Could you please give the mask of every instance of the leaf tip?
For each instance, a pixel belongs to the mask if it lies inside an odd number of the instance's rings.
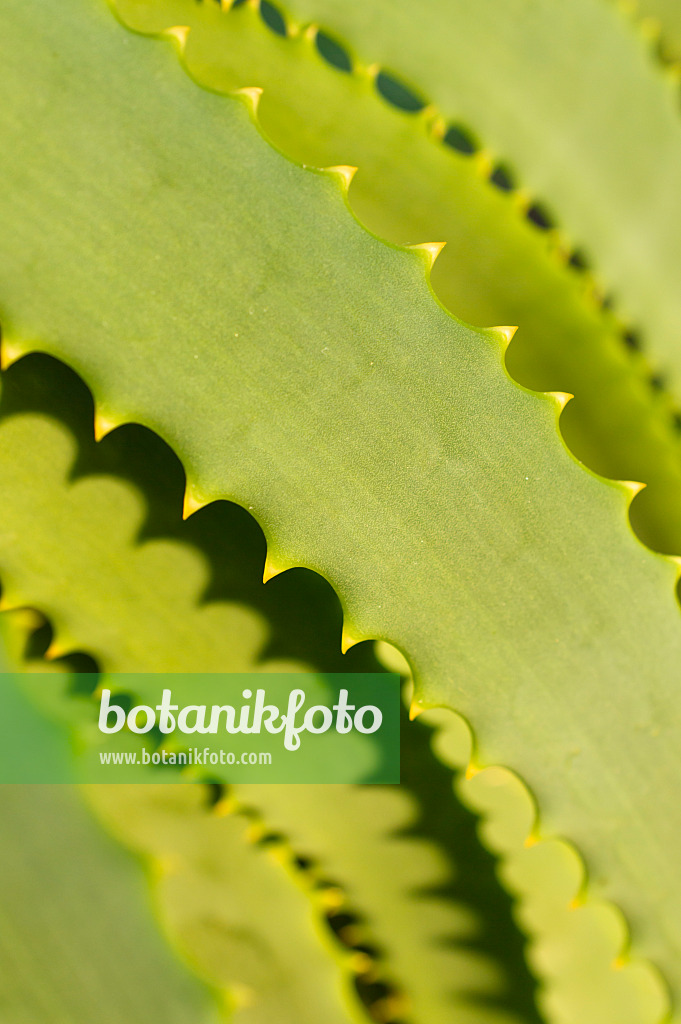
[[[236,812],[238,805],[236,800],[231,796],[223,796],[213,805],[212,810],[213,815],[217,817],[226,817]]]
[[[369,954],[363,951],[354,951],[349,955],[348,965],[350,970],[357,975],[365,975],[369,973],[374,966],[374,962]]]
[[[325,885],[317,891],[318,902],[325,911],[338,911],[345,904],[345,895],[342,889],[336,885]]]
[[[246,1009],[256,1003],[257,999],[255,990],[244,984],[236,982],[231,982],[229,989],[229,1005],[230,1017],[234,1011]]]
[[[265,583],[284,572],[289,567],[283,564],[277,564],[271,552],[268,550],[266,557],[263,573],[263,583]]]
[[[409,720],[412,721],[414,720],[421,714],[426,710],[419,702],[417,699],[412,699],[409,709]]]
[[[48,661],[52,661],[65,656],[71,649],[69,645],[63,641],[56,638],[52,640],[44,654],[44,659]]]
[[[630,496],[630,500],[633,500],[642,490],[646,488],[646,483],[635,481],[618,481],[618,482],[628,496]]]

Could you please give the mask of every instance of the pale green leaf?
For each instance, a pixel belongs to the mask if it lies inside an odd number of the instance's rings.
[[[676,81],[678,85],[678,63],[681,58],[681,8],[675,0],[639,0],[635,6],[635,13],[642,33],[658,44],[663,60],[676,63]]]
[[[654,365],[680,395],[681,367],[679,336],[681,301],[677,282],[681,268],[681,122],[678,109],[678,86],[665,78],[646,43],[617,4],[600,0],[573,0],[568,5],[552,0],[482,0],[424,0],[416,7],[408,0],[376,0],[352,4],[341,0],[291,0],[286,5],[297,18],[319,24],[348,44],[365,63],[376,63],[412,86],[449,121],[461,122],[473,131],[493,158],[509,163],[526,193],[546,204],[573,244],[582,247],[606,289],[613,292],[620,312],[643,331]]]
[[[309,904],[278,868],[245,842],[247,823],[225,823],[209,813],[205,786],[81,786],[92,808],[126,845],[145,857],[148,873],[155,879],[154,904],[163,929],[189,966],[221,996],[222,1013],[201,1008],[201,986],[191,985],[159,939],[154,947],[150,922],[144,916],[149,900],[144,881],[115,846],[101,837],[81,804],[77,789],[65,786],[0,786],[0,810],[4,818],[0,847],[5,885],[0,885],[0,918],[6,944],[0,942],[0,996],[11,1012],[10,1024],[33,1024],[51,1006],[55,1023],[105,1021],[151,1020],[159,1013],[172,1022],[235,1019],[244,1024],[296,1024],[323,1019],[338,1024],[365,1021],[358,999],[350,994],[350,969],[324,936]],[[56,936],[63,928],[72,939],[69,947],[57,946]],[[195,869],[182,871],[190,848],[194,853]],[[44,900],[42,886],[49,886],[50,900]],[[64,693],[61,703],[79,700]]]
[[[242,1024],[299,1024],[304,1021],[358,1022],[366,1019],[357,999],[351,994],[349,970],[342,971],[342,951],[334,951],[330,934],[325,936],[309,899],[287,877],[283,866],[248,839],[248,821],[235,815],[219,816],[207,812],[204,792],[198,786],[91,786],[91,796],[97,811],[123,841],[151,860],[154,873],[156,898],[162,918],[188,961],[201,976],[227,990]]]
[[[442,710],[432,710],[421,716],[434,730],[433,748],[444,763],[459,771],[454,786],[459,797],[481,817],[479,832],[484,842],[500,859],[500,877],[515,899],[516,917],[529,937],[528,960],[542,981],[536,998],[548,1021],[594,1024],[612,1020],[622,1024],[654,1023],[665,1015],[664,1002],[655,978],[639,963],[628,961],[620,955],[627,927],[616,909],[589,895],[584,866],[572,845],[554,837],[541,836],[542,824],[530,795],[517,777],[504,768],[493,767],[477,770],[470,764],[470,739],[461,721]]]
[[[45,19],[33,3],[7,3],[3,17],[8,56],[1,69],[3,149],[12,155],[0,189],[6,226],[1,246],[3,323],[10,355],[38,347],[63,357],[81,372],[96,397],[100,428],[132,418],[154,428],[178,452],[190,476],[190,504],[230,496],[255,513],[270,540],[271,570],[303,563],[331,579],[345,603],[349,637],[384,636],[409,654],[422,701],[454,705],[475,724],[481,762],[516,767],[537,795],[545,829],[573,839],[586,858],[593,892],[619,903],[633,925],[634,949],[658,962],[678,991],[681,905],[675,854],[679,831],[678,803],[667,781],[679,771],[677,666],[681,649],[674,567],[643,548],[630,532],[622,488],[596,480],[573,461],[556,436],[556,402],[521,391],[502,371],[499,334],[469,329],[436,305],[424,282],[422,255],[388,248],[353,221],[341,201],[339,179],[302,170],[268,147],[249,122],[244,104],[205,93],[190,82],[168,49],[123,32],[100,5],[65,0],[58,19]]]
[[[141,868],[98,829],[75,789],[64,786],[0,786],[0,1005],[4,1024],[145,1024],[159,1018],[171,1024],[215,1024],[222,1017],[213,999],[171,955],[155,925]],[[12,662],[2,659],[0,669],[9,672]],[[0,618],[0,632],[4,635],[7,616]]]
[[[360,907],[366,916],[366,930],[375,940],[388,968],[409,996],[406,1011],[414,1021],[447,1022],[451,1021],[450,994],[455,985],[463,994],[457,1009],[457,1021],[468,1024],[496,1021],[511,1022],[519,1019],[481,1003],[481,997],[490,1001],[503,990],[503,977],[495,964],[468,948],[480,925],[476,916],[463,903],[453,907],[437,891],[450,881],[442,858],[431,847],[413,837],[399,835],[413,822],[414,809],[404,792],[376,787],[336,787],[331,798],[326,786],[252,786],[235,786],[237,799],[260,812],[270,827],[285,834],[294,848],[317,861],[320,872],[344,886],[350,906]]]
[[[55,361],[31,355],[4,374],[0,424],[0,491],[4,496],[0,550],[0,578],[11,581],[3,603],[31,603],[52,610],[57,631],[49,650],[96,650],[100,668],[125,670],[259,670],[265,649],[284,651],[327,671],[341,667],[338,607],[329,586],[310,573],[287,575],[266,589],[256,577],[263,558],[263,539],[255,523],[235,506],[216,505],[183,524],[178,520],[182,489],[172,454],[146,431],[118,430],[98,446],[92,442],[86,389]],[[436,808],[431,805],[440,772],[424,751],[424,730],[412,725],[404,734],[405,769],[418,802],[398,790],[373,788],[372,820],[362,821],[363,790],[337,786],[360,847],[365,847],[385,893],[366,908],[351,884],[357,869],[350,857],[339,858],[343,881],[352,892],[350,910],[372,919],[366,940],[374,945],[389,928],[391,896],[411,919],[413,928],[401,937],[401,956],[385,950],[379,963],[379,981],[387,978],[417,1012],[413,1020],[447,1019],[455,1012],[491,1022],[531,1020],[530,978],[523,966],[520,936],[510,921],[507,900],[495,881],[491,859],[473,838],[471,821],[451,793]],[[209,886],[159,900],[171,918],[168,932],[213,985],[227,985],[233,999],[245,985],[259,1014],[267,1020],[275,993],[268,972],[254,974],[249,951],[257,942],[272,948],[273,976],[278,978],[289,955],[300,959],[299,972],[311,971],[329,995],[338,985],[322,951],[309,957],[310,935],[289,952],[277,950],[294,942],[277,923],[291,913],[299,931],[310,913],[321,920],[320,901],[290,894],[291,880],[281,872],[270,872],[276,898],[266,914],[257,876],[251,894],[243,882],[241,919],[250,936],[246,950],[240,952],[229,914],[221,912],[219,929],[199,928],[204,903],[217,897]],[[102,806],[120,838],[137,849],[145,814],[155,829],[158,796],[103,787],[90,790],[94,806]],[[33,698],[67,725],[93,719],[93,707],[75,678]],[[205,572],[196,546],[200,545],[222,578],[213,584],[213,599],[202,605],[196,580]],[[298,1020],[301,979],[292,979],[279,990],[279,1014]],[[399,843],[388,835],[396,820],[413,821],[418,807],[421,841]],[[123,465],[129,477],[139,472],[136,463],[160,477],[143,483],[150,508],[131,482],[113,477],[110,470]],[[227,884],[237,867],[230,868],[236,825],[228,824],[221,847]],[[421,898],[408,885],[421,873],[419,885],[440,883],[451,890],[437,898]],[[357,669],[375,669],[371,648],[362,647],[350,655]],[[135,544],[135,528],[145,512],[145,534],[162,529],[166,537]],[[157,853],[164,863],[182,854],[174,834]],[[433,960],[429,1003],[423,1008],[423,963]],[[54,422],[61,409],[80,439],[75,463],[75,439],[63,422]],[[180,797],[178,831],[190,828]],[[372,959],[362,972],[369,986],[377,969]],[[351,984],[350,954],[346,952],[345,987]],[[221,588],[230,592],[231,602],[215,600]],[[220,825],[201,825],[202,835],[210,828],[220,837]],[[243,847],[237,841],[234,865],[240,863]],[[440,929],[451,945],[438,949]],[[256,875],[264,856],[254,850]],[[465,880],[451,893],[456,874]],[[312,1005],[324,996],[313,990]],[[37,652],[39,636],[28,647]],[[308,787],[292,786],[301,796]],[[231,953],[222,930],[228,929]],[[71,480],[73,465],[81,476]]]
[[[657,550],[681,551],[681,452],[668,395],[650,386],[650,369],[641,355],[628,350],[614,316],[599,306],[598,290],[590,275],[580,274],[566,262],[569,254],[555,232],[541,232],[523,215],[528,203],[516,192],[502,192],[487,180],[492,168],[488,152],[462,156],[441,140],[447,124],[427,110],[418,115],[402,112],[384,101],[375,87],[376,71],[354,62],[352,73],[342,73],[321,59],[315,33],[296,25],[296,33],[285,38],[271,32],[254,6],[248,3],[227,11],[211,0],[117,0],[116,9],[134,28],[151,33],[179,25],[191,28],[184,54],[187,68],[198,82],[219,92],[255,86],[265,89],[257,111],[263,131],[279,148],[302,163],[316,166],[349,165],[358,167],[349,192],[350,204],[361,221],[375,233],[401,245],[431,240],[447,243],[433,270],[432,285],[443,304],[470,323],[520,325],[506,358],[513,377],[532,389],[565,391],[575,395],[560,424],[571,450],[592,468],[614,478],[644,481],[648,486],[635,505],[636,530]]]
[[[215,1024],[223,1018],[207,992],[174,957],[158,932],[148,901],[142,870],[94,823],[75,790],[60,786],[5,786],[0,788],[0,934],[0,1002],[4,1024],[144,1024],[159,1019],[174,1024]]]

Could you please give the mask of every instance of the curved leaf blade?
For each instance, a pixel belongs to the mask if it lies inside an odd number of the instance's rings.
[[[629,531],[622,488],[596,480],[574,462],[556,439],[557,402],[522,391],[501,372],[502,334],[467,329],[434,303],[423,282],[423,255],[388,248],[347,216],[338,179],[295,168],[267,146],[248,123],[243,107],[196,89],[164,50],[117,29],[102,10],[70,0],[58,22],[47,22],[28,4],[10,5],[4,13],[10,56],[1,77],[14,102],[2,123],[5,140],[31,174],[9,172],[5,190],[15,198],[3,244],[3,318],[12,355],[38,347],[65,357],[92,385],[102,428],[130,418],[147,424],[174,446],[188,470],[190,505],[230,496],[254,511],[270,538],[269,571],[306,564],[332,580],[346,605],[346,637],[384,636],[409,653],[422,701],[452,704],[476,722],[481,760],[515,766],[537,793],[547,828],[574,839],[587,858],[595,891],[621,904],[633,925],[637,949],[657,961],[677,986],[680,897],[672,856],[679,812],[664,783],[678,768],[679,698],[675,681],[681,638],[674,600],[675,567],[642,548]],[[580,723],[608,719],[607,741]],[[40,98],[53,96],[48,117]],[[247,187],[249,205],[237,201]]]
[[[94,1019],[104,1024],[143,1024],[160,1016],[171,1024],[216,1024],[223,1016],[207,991],[170,955],[154,925],[140,868],[105,836],[90,817],[77,790],[63,786],[0,786],[0,923],[0,1000],[6,1024],[21,1024],[39,1020],[48,1024],[90,1024]],[[0,651],[2,671],[10,671],[15,659]],[[4,642],[8,616],[0,617],[0,635]]]
[[[187,69],[200,84],[219,92],[254,86],[265,89],[257,110],[264,133],[283,151],[305,165],[358,167],[348,194],[354,212],[374,233],[399,245],[434,239],[447,243],[433,268],[432,285],[443,305],[473,324],[520,324],[506,357],[511,375],[528,387],[575,394],[560,424],[569,447],[587,466],[609,477],[646,482],[646,490],[635,503],[636,530],[656,551],[681,552],[681,450],[669,395],[651,387],[650,370],[642,356],[625,346],[622,328],[611,313],[599,306],[598,288],[590,275],[576,273],[555,231],[541,232],[522,214],[526,204],[516,192],[506,193],[490,185],[488,154],[459,155],[443,142],[444,123],[426,110],[416,116],[389,106],[375,90],[375,72],[354,62],[351,75],[329,67],[320,56],[314,27],[295,26],[285,38],[271,32],[253,6],[246,4],[227,11],[210,0],[117,0],[117,11],[137,30],[155,33],[179,24],[191,28],[183,53]]]
[[[312,574],[284,575],[273,588],[255,587],[264,547],[255,523],[238,509],[214,506],[224,536],[216,537],[209,510],[183,524],[180,520],[181,480],[173,481],[173,455],[143,431],[119,430],[95,447],[86,415],[85,388],[52,361],[35,355],[19,362],[4,375],[0,422],[0,492],[4,495],[0,549],[0,576],[11,581],[2,603],[48,605],[55,616],[50,653],[96,649],[102,672],[115,663],[120,671],[222,670],[259,671],[275,649],[281,657],[282,633],[290,634],[288,651],[312,667],[339,669],[337,602],[329,587]],[[374,789],[375,820],[361,824],[362,790],[338,786],[360,845],[373,855],[373,869],[382,878],[403,854],[410,853],[411,876],[422,886],[456,874],[477,883],[477,902],[463,884],[450,900],[422,899],[399,883],[404,874],[392,869],[382,886],[395,894],[413,923],[412,933],[402,938],[403,956],[368,957],[367,953],[338,946],[336,966],[327,941],[317,953],[312,938],[296,941],[279,924],[292,912],[299,933],[310,914],[321,923],[323,902],[310,879],[299,896],[291,892],[302,873],[266,870],[264,883],[257,879],[266,855],[253,847],[254,864],[247,871],[254,889],[250,897],[243,873],[238,875],[239,915],[222,892],[236,874],[247,826],[206,824],[211,809],[196,794],[188,799],[208,845],[222,851],[216,880],[204,863],[201,874],[160,900],[171,937],[212,985],[227,986],[232,999],[251,991],[252,1013],[272,1014],[273,976],[311,969],[320,987],[309,999],[313,1007],[339,985],[334,970],[349,988],[354,975],[368,993],[388,976],[409,1003],[425,984],[415,965],[433,957],[442,975],[428,982],[431,1009],[417,1021],[466,1013],[494,1024],[527,1019],[529,1000],[517,998],[523,982],[532,990],[505,896],[496,883],[490,858],[472,839],[472,826],[453,795],[426,816],[431,825],[444,813],[451,817],[446,844],[429,833],[419,842],[401,844],[387,835],[372,844],[374,832],[425,811],[435,763],[424,755],[422,731],[414,724],[403,732],[406,757],[413,760],[420,749],[418,804],[404,792]],[[137,849],[158,824],[159,811],[177,819],[173,828],[165,827],[163,844],[146,853],[166,863],[180,859],[193,826],[182,797],[177,805],[154,792],[88,787],[92,802],[127,845]],[[55,677],[55,691],[35,698],[68,726],[89,718],[93,710],[78,680]],[[231,600],[201,600],[197,584],[203,569],[199,543],[231,593]],[[293,978],[278,989],[279,1014],[299,1020],[302,979]],[[133,476],[135,459],[162,478],[142,480],[142,494],[112,471],[121,465]],[[256,970],[247,951],[264,945],[272,971]],[[371,650],[363,646],[351,654],[358,669],[375,669]],[[439,950],[435,942],[439,926],[457,942],[454,950]],[[502,950],[489,939],[490,921],[497,932],[516,940]],[[357,870],[350,858],[340,858],[341,873],[348,887]],[[382,908],[378,903],[378,927],[369,930],[367,943],[389,928]],[[284,890],[266,911],[262,885]],[[74,438],[59,415],[60,407],[77,432],[79,456],[73,461]],[[145,512],[146,541],[136,542],[136,527]],[[349,910],[367,916],[361,901],[352,900]],[[240,951],[235,914],[247,948]],[[164,540],[148,536],[151,530],[165,532]],[[294,951],[301,966],[290,966]]]
[[[416,9],[406,0],[377,0],[363,4],[348,4],[340,0],[292,0],[286,5],[300,20],[315,22],[337,34],[366,61],[372,61],[414,84],[447,120],[461,121],[480,138],[491,157],[511,163],[526,194],[550,204],[572,243],[584,246],[607,291],[614,290],[621,313],[644,331],[653,364],[678,395],[681,378],[678,325],[681,321],[678,286],[681,252],[679,241],[681,142],[677,87],[665,79],[645,43],[616,4],[595,0],[579,0],[567,6],[548,0],[527,5],[523,0],[485,0],[481,4],[428,0]]]

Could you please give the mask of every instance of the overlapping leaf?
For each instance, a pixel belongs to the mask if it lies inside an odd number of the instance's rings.
[[[254,1024],[296,1024],[301,1021],[359,1022],[366,1019],[357,999],[341,988],[340,954],[335,959],[330,936],[324,936],[309,900],[287,879],[281,865],[248,840],[248,822],[236,816],[218,817],[205,812],[205,796],[199,787],[104,786],[92,794],[96,806],[122,840],[153,860],[157,874],[156,893],[163,920],[184,954],[200,975],[229,992],[238,1020]],[[344,986],[349,989],[349,971]]]
[[[179,519],[181,480],[174,479],[174,458],[149,433],[119,430],[95,448],[89,422],[80,423],[79,479],[69,482],[76,441],[64,423],[53,420],[61,406],[75,429],[89,408],[84,388],[52,360],[30,356],[4,374],[0,427],[0,490],[4,496],[0,545],[0,577],[10,580],[4,603],[31,603],[51,610],[57,631],[50,650],[73,648],[97,653],[101,670],[256,670],[276,664],[264,660],[266,650],[302,657],[327,671],[339,667],[338,608],[329,587],[311,574],[283,578],[270,592],[256,578],[262,562],[262,539],[253,521],[235,507],[217,506],[183,525]],[[249,821],[212,817],[201,793],[175,797],[140,787],[91,787],[93,803],[128,844],[150,856],[158,867],[175,864],[173,878],[160,881],[160,906],[170,933],[202,975],[237,1000],[243,1019],[270,1021],[275,1010],[284,1020],[301,1020],[306,1002],[309,1018],[356,1019],[359,1004],[349,997],[355,959],[364,985],[372,986],[378,968],[373,958],[323,941],[321,903],[299,872],[286,872],[262,850],[245,843]],[[390,978],[418,1021],[466,1012],[490,1023],[527,1020],[529,978],[523,968],[519,941],[486,853],[471,843],[471,824],[451,795],[438,810],[452,818],[445,855],[437,853],[433,833],[427,842],[393,843],[388,833],[395,820],[437,819],[406,793],[374,787],[371,822],[361,821],[362,789],[337,787],[360,845],[403,863],[402,874],[391,870],[390,895],[377,905],[410,915],[415,927],[402,937],[403,955],[384,952],[377,979]],[[359,866],[349,857],[340,857],[336,882],[345,886],[351,911],[371,918],[364,938],[373,943],[389,926],[364,907],[355,883]],[[476,873],[476,900],[462,888],[435,901],[413,891],[413,881],[424,887],[449,882],[457,865],[460,841],[469,855],[457,870]],[[135,487],[109,472],[118,465],[134,476],[137,462],[160,476],[143,487],[151,499],[144,526],[148,538],[137,547],[133,539],[146,507]],[[87,695],[61,682],[45,702],[68,722],[87,713]],[[443,975],[425,1016],[411,992],[424,984],[418,965],[436,955]],[[231,601],[198,601],[205,561],[188,540],[202,546],[222,576],[213,588],[231,593]],[[421,787],[426,789],[435,764],[423,756],[422,730],[413,725],[404,742],[408,757],[421,750]],[[512,939],[503,950],[482,933],[488,913],[497,930]],[[352,654],[356,668],[375,668],[370,648],[359,648]],[[454,945],[438,950],[439,930]],[[389,869],[384,860],[373,861],[381,877]],[[378,850],[369,848],[375,831],[382,837]],[[148,537],[162,528],[165,539]],[[66,592],[55,581],[71,581]],[[218,536],[211,512],[223,529]],[[291,787],[302,796],[307,787]]]
[[[622,313],[642,329],[656,367],[680,395],[681,380],[679,278],[681,263],[679,228],[681,221],[681,128],[676,85],[661,74],[648,46],[615,3],[581,0],[566,5],[544,0],[528,5],[522,0],[486,0],[473,6],[462,0],[425,0],[416,14],[410,0],[377,0],[354,5],[338,0],[292,0],[286,6],[301,20],[316,22],[345,41],[366,61],[370,60],[405,79],[448,120],[462,122],[476,134],[493,157],[509,162],[529,196],[545,201],[573,243],[582,246]]]
[[[465,996],[456,1012],[461,1022],[512,1019],[480,1005],[481,990],[489,1000],[502,982],[494,964],[472,956],[467,946],[478,925],[462,906],[456,916],[436,890],[448,880],[442,864],[431,848],[413,838],[398,835],[411,823],[405,813],[410,808],[402,793],[367,787],[360,788],[340,787],[329,800],[328,788],[316,786],[237,786],[237,797],[260,812],[274,830],[285,831],[295,848],[314,858],[331,878],[348,879],[348,899],[367,914],[367,927],[399,978],[411,981],[406,1011],[414,1021],[449,1021],[448,995],[454,977]]]
[[[676,668],[681,638],[673,591],[675,568],[642,548],[629,532],[622,490],[591,477],[569,457],[555,435],[556,403],[519,390],[502,372],[499,334],[465,328],[436,305],[425,287],[420,256],[388,248],[350,219],[340,199],[340,182],[290,165],[256,136],[242,105],[197,90],[163,48],[121,32],[100,7],[69,0],[56,22],[43,18],[31,4],[9,4],[4,14],[9,57],[2,69],[2,87],[14,102],[1,118],[5,149],[13,155],[2,190],[14,198],[2,239],[2,307],[9,354],[40,347],[70,360],[94,390],[102,428],[129,418],[144,421],[174,446],[190,475],[188,509],[216,497],[232,497],[256,513],[271,540],[269,570],[305,563],[330,578],[345,601],[349,637],[385,636],[409,653],[421,700],[452,704],[469,716],[478,730],[479,757],[518,768],[537,794],[547,828],[574,838],[587,857],[594,890],[620,903],[634,925],[636,947],[660,963],[676,986],[680,895],[672,856],[679,814],[665,781],[678,769]]]
[[[117,7],[128,23],[143,31],[160,31],[176,25],[191,27],[184,54],[188,70],[201,84],[221,92],[251,85],[265,89],[258,111],[263,130],[281,149],[301,162],[317,166],[348,165],[359,167],[349,192],[352,208],[368,228],[398,245],[433,238],[447,243],[434,268],[432,283],[443,304],[473,324],[521,324],[506,359],[512,375],[529,387],[575,394],[561,425],[570,447],[587,465],[610,477],[645,481],[648,488],[635,504],[637,526],[654,548],[681,552],[681,450],[667,395],[650,387],[649,371],[641,357],[627,351],[613,315],[598,307],[592,283],[570,265],[559,243],[522,216],[523,203],[517,193],[503,193],[486,179],[491,165],[487,154],[461,155],[441,141],[445,126],[427,111],[415,116],[384,103],[376,88],[376,70],[355,64],[351,75],[332,68],[319,55],[320,40],[313,27],[284,38],[273,33],[250,3],[226,12],[211,0],[118,0]]]
[[[554,836],[542,836],[541,820],[526,789],[515,775],[504,768],[492,767],[479,770],[470,761],[470,739],[462,722],[440,710],[426,712],[423,717],[434,731],[433,746],[440,760],[458,770],[454,785],[459,797],[481,817],[480,833],[486,845],[500,857],[500,876],[516,900],[516,916],[530,937],[528,959],[542,981],[537,999],[548,1021],[596,1024],[609,1019],[624,1024],[642,1021],[653,1023],[664,1016],[664,1002],[657,980],[640,964],[628,962],[621,956],[626,926],[620,914],[611,906],[589,896],[583,863],[571,845]]]
[[[156,931],[141,869],[97,828],[76,790],[62,786],[0,786],[0,1002],[3,1020],[9,1024],[63,1024],[66,1020],[75,1024],[142,1024],[160,1018],[173,1024],[217,1024],[220,1015],[210,996],[173,957]],[[10,671],[7,660],[2,656],[1,671]],[[0,626],[4,634],[7,616],[1,617]]]
[[[4,502],[0,519],[0,576],[4,607],[32,605],[48,616],[53,633],[49,656],[84,650],[106,671],[234,671],[294,669],[312,661],[329,671],[377,669],[370,650],[359,648],[343,659],[336,641],[341,624],[340,610],[329,586],[311,573],[300,573],[265,589],[260,578],[265,551],[261,530],[242,509],[227,503],[216,504],[184,524],[181,519],[184,474],[171,452],[150,433],[134,427],[116,432],[97,445],[92,434],[92,403],[86,390],[65,367],[46,357],[30,356],[3,374],[0,398],[0,485]]]

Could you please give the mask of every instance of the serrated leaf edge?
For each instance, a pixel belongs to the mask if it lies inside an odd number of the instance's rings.
[[[633,529],[630,518],[631,505],[635,497],[630,483],[603,477],[579,461],[566,443],[559,424],[566,397],[563,393],[541,392],[526,388],[511,376],[506,366],[505,355],[514,328],[476,328],[463,322],[444,306],[432,287],[431,271],[435,261],[433,243],[411,246],[400,246],[379,238],[359,220],[349,201],[349,176],[335,167],[323,168],[304,166],[305,171],[335,180],[348,213],[366,232],[392,249],[422,260],[426,284],[434,301],[454,320],[496,347],[501,368],[509,381],[516,387],[539,400],[553,403],[556,416],[556,433],[565,451],[585,472],[623,495],[627,523],[632,534],[645,552],[676,566],[675,588],[681,577],[681,558],[656,553],[646,546]],[[424,710],[440,706],[455,713],[455,709],[428,703],[420,696],[421,682],[418,670],[400,644],[388,635],[365,635],[352,623],[345,604],[340,584],[314,566],[286,562],[277,551],[275,541],[253,507],[245,509],[258,522],[267,542],[266,566],[278,566],[274,574],[296,567],[306,567],[326,579],[338,596],[343,612],[343,635],[351,641],[344,650],[362,641],[377,640],[390,644],[403,654],[410,667],[414,681],[414,703]],[[671,1005],[668,988],[656,966],[631,952],[631,937],[624,916],[619,908],[609,901],[598,900],[619,916],[623,924],[622,946],[611,966],[614,971],[630,964],[647,970],[658,986],[665,991],[667,1006]],[[193,512],[217,500],[229,500],[244,507],[237,497],[228,494],[202,495],[178,451],[174,451],[186,472],[185,508]],[[124,416],[117,417],[74,365],[74,370],[92,393],[95,410],[93,432],[104,429],[106,433],[129,422]],[[6,369],[24,355],[41,351],[40,343],[4,337],[0,340],[0,369]],[[255,86],[225,94],[246,104],[255,127],[265,141],[291,163],[290,157],[270,140],[258,121],[257,104],[262,90]],[[168,30],[158,33],[136,33],[147,37],[169,41],[176,51],[184,71],[195,81],[183,57],[190,30],[182,25],[181,31]],[[77,640],[63,632],[55,621],[55,649],[64,655],[78,651]],[[538,810],[530,842],[555,841],[555,837],[542,835]],[[26,607],[25,601],[4,593],[4,610],[14,610]],[[125,30],[137,32],[127,26],[116,11],[115,0],[107,0],[113,14]],[[506,766],[480,765],[473,756],[467,770],[477,772],[485,768]],[[519,781],[535,804],[529,786],[518,776]],[[588,882],[585,882],[584,899],[588,899]],[[584,860],[577,854],[587,879]],[[560,839],[573,849],[569,839]],[[661,1020],[667,1020],[666,1011]]]
[[[681,397],[668,389],[658,375],[659,367],[653,350],[633,352],[625,338],[637,328],[624,313],[616,314],[608,303],[609,289],[597,270],[579,266],[571,261],[573,256],[581,254],[583,249],[560,224],[542,229],[528,216],[534,205],[545,205],[545,197],[535,196],[523,185],[515,184],[502,193],[521,219],[535,224],[536,230],[544,231],[551,243],[545,250],[545,257],[568,271],[578,272],[584,283],[580,298],[586,305],[598,311],[605,319],[607,307],[614,318],[617,332],[636,372],[646,384],[657,401],[663,396],[667,405],[670,435],[675,438],[674,417],[681,419]],[[450,122],[433,102],[427,102],[423,109],[411,116],[422,121],[426,127],[426,135],[435,145],[443,145],[447,127]],[[494,187],[492,174],[498,165],[508,166],[508,161],[483,144],[468,160],[479,179]],[[656,19],[642,18],[637,20],[634,13],[638,0],[607,0],[615,3],[630,20],[636,34],[654,56],[653,40],[659,35],[650,25]],[[315,22],[297,22],[286,9],[279,5],[278,10],[285,15],[286,39],[304,38],[312,47],[322,27]],[[351,74],[374,82],[383,68],[377,63],[364,64],[335,32],[334,37],[352,57]],[[665,68],[665,77],[672,85],[681,83],[681,63],[665,66],[661,58],[654,63]],[[178,40],[182,54],[191,29],[184,26]],[[235,5],[235,0],[219,0],[223,14],[228,15]],[[247,0],[247,5],[259,11],[259,0]],[[389,101],[376,89],[376,98],[389,105]],[[116,14],[116,0],[109,0]],[[194,78],[185,63],[185,71]],[[172,34],[176,29],[164,30]]]

